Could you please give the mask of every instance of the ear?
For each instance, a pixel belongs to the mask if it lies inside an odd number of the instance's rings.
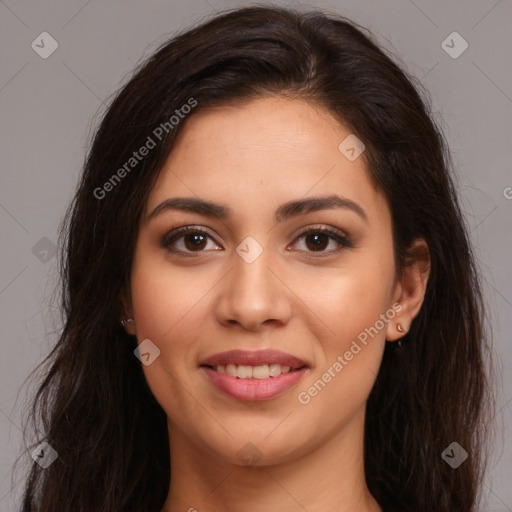
[[[405,335],[410,329],[411,324],[413,320],[419,312],[424,299],[428,279],[430,272],[430,258],[428,246],[424,239],[416,239],[411,245],[407,252],[407,260],[401,276],[397,281],[394,288],[392,296],[393,297],[392,304],[399,303],[401,308],[392,321],[387,324],[386,335],[386,340],[390,341],[394,341]],[[402,326],[405,332],[401,332],[397,330],[398,323]]]
[[[131,298],[128,291],[124,290],[119,294],[118,300],[119,299],[121,313],[121,317],[119,321],[128,319],[129,318],[133,319],[133,320],[125,324],[123,327],[128,334],[132,335],[136,335],[135,324],[133,315],[133,310],[131,302]]]

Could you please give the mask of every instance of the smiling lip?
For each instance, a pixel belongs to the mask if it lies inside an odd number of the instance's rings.
[[[256,401],[268,400],[277,397],[295,386],[308,369],[308,365],[299,358],[283,352],[272,350],[252,351],[234,350],[216,354],[205,359],[200,365],[212,384],[220,391],[228,396],[239,400]],[[214,369],[218,366],[224,366],[230,364],[255,366],[277,364],[290,367],[290,371],[275,377],[270,377],[263,379],[242,379],[218,372]]]
[[[284,366],[288,366],[292,369],[298,369],[308,365],[304,361],[292,355],[280,351],[272,350],[249,351],[241,350],[230,351],[218,353],[203,360],[199,366],[215,366],[231,364],[256,366],[276,363]]]

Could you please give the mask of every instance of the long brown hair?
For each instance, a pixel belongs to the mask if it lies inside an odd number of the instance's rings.
[[[171,471],[165,412],[153,397],[134,351],[137,342],[121,328],[120,292],[127,290],[138,225],[150,191],[181,127],[201,108],[246,101],[266,94],[301,98],[325,107],[366,144],[365,156],[372,180],[386,196],[392,215],[395,256],[398,270],[408,263],[408,247],[415,237],[424,237],[430,249],[431,267],[424,303],[399,349],[387,342],[381,368],[367,403],[364,461],[368,488],[385,511],[475,512],[487,459],[487,437],[493,403],[486,366],[489,345],[479,275],[456,193],[449,152],[441,132],[433,120],[426,93],[364,29],[346,18],[318,11],[302,12],[285,8],[256,6],[228,11],[172,38],[141,64],[111,102],[96,133],[74,197],[60,231],[63,327],[59,340],[45,362],[46,373],[33,401],[31,420],[41,419],[45,440],[58,452],[58,458],[45,470],[34,461],[27,476],[22,512],[82,512],[159,511],[167,496]],[[451,467],[440,454],[455,441],[470,455],[456,470]],[[150,136],[156,144],[145,157],[133,162],[133,152],[147,144]]]

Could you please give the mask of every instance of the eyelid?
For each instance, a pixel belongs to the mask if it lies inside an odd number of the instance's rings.
[[[331,232],[337,235],[341,238],[347,239],[348,241],[350,237],[348,233],[336,227],[325,224],[315,224],[302,228],[301,228],[292,234],[294,240],[307,234],[311,232]]]

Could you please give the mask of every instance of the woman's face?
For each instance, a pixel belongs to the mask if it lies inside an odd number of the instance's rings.
[[[142,366],[151,390],[167,414],[171,444],[188,443],[197,450],[237,464],[287,462],[305,454],[342,435],[348,444],[360,443],[364,421],[365,403],[378,373],[386,339],[393,339],[399,315],[401,287],[396,283],[390,212],[383,195],[371,185],[360,143],[345,129],[324,110],[303,101],[273,97],[257,99],[241,106],[199,111],[188,119],[148,199],[147,214],[140,227],[131,276],[132,305],[138,344],[149,339],[143,346],[147,365]],[[173,236],[176,229],[186,226],[191,230]],[[325,204],[320,201],[328,196],[335,199]],[[178,198],[187,198],[180,203],[167,203]],[[155,345],[161,352],[155,359]]]

